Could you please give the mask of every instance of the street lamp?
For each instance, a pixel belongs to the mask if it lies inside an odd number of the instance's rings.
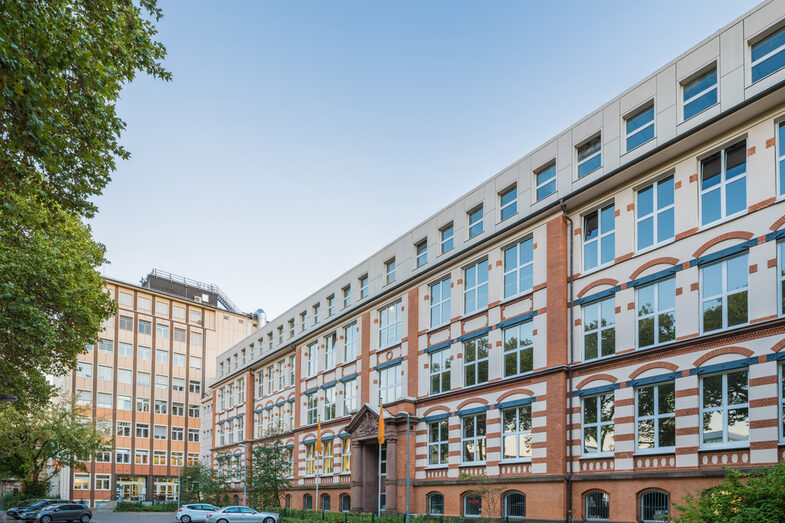
[[[246,462],[247,456],[246,445],[242,443],[238,443],[236,446],[243,449],[243,506],[246,506],[246,487],[247,483],[246,472]]]

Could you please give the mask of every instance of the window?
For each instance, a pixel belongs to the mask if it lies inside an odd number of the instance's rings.
[[[336,410],[335,393],[336,387],[332,386],[324,389],[324,420],[327,421],[334,419],[336,415]]]
[[[447,465],[449,453],[449,419],[444,419],[428,423],[428,465]]]
[[[637,218],[637,248],[641,250],[668,241],[674,237],[674,185],[673,176],[669,176],[638,191],[636,195],[637,202],[636,206]]]
[[[152,353],[151,348],[145,346],[137,346],[137,358],[142,361],[151,361]]]
[[[583,455],[612,453],[614,449],[614,401],[613,392],[587,397],[583,401]]]
[[[334,368],[336,364],[336,333],[331,333],[325,337],[325,343],[324,366],[325,370],[328,370]]]
[[[467,463],[484,462],[486,459],[486,414],[479,414],[461,417],[462,427],[462,436],[461,440],[462,456],[462,463]]]
[[[136,402],[136,412],[150,413],[150,400],[147,398],[141,398],[137,397]],[[149,380],[149,374],[148,377]]]
[[[615,354],[615,296],[586,305],[582,307],[582,319],[584,334],[584,359],[588,360]]]
[[[186,331],[183,329],[175,327],[173,331],[173,337],[174,341],[179,342],[185,342],[186,340]]]
[[[109,381],[113,381],[113,371],[112,367],[102,365],[98,365],[98,380]]]
[[[358,403],[356,389],[356,377],[343,383],[344,410],[343,411],[344,415],[358,411]]]
[[[135,454],[135,463],[138,465],[145,465],[149,464],[149,451],[147,450],[136,449]]]
[[[188,415],[192,418],[200,418],[200,409],[198,405],[189,405]]]
[[[138,330],[139,334],[150,335],[152,330],[151,327],[151,322],[143,320],[139,320],[138,325]]]
[[[119,320],[119,329],[123,330],[132,331],[133,329],[133,319],[130,317],[120,315]]]
[[[172,353],[172,360],[173,366],[178,367],[183,367],[183,369],[186,365],[186,359],[185,354],[179,353]]]
[[[150,387],[150,373],[138,371],[136,375],[137,379],[137,386],[146,387]]]
[[[636,388],[636,433],[637,449],[655,449],[675,447],[675,387],[673,381],[652,386]]]
[[[175,416],[184,416],[184,403],[174,402],[172,404],[172,415]],[[192,407],[197,409],[197,413],[198,411],[198,406],[192,406]]]
[[[416,267],[421,267],[427,263],[427,240],[424,239],[415,245],[416,263]]]
[[[155,400],[154,405],[154,413],[157,414],[167,414],[168,412],[168,401],[164,400]]]
[[[181,319],[184,320],[185,318],[185,307],[184,307],[177,305],[173,305],[172,310],[172,316],[177,319]]]
[[[285,388],[285,378],[286,376],[284,370],[284,364],[285,364],[284,360],[277,361],[278,390],[281,390]]]
[[[449,276],[436,283],[430,285],[430,326],[432,328],[448,324],[450,322],[451,306],[451,279]]]
[[[119,464],[129,464],[131,461],[131,455],[129,449],[121,449],[117,448],[115,452],[115,462]]]
[[[485,335],[463,342],[464,352],[463,358],[464,372],[464,386],[467,387],[484,383],[488,381],[488,340]]]
[[[597,170],[602,166],[601,151],[601,136],[597,135],[578,147],[577,152],[578,178],[581,178]]]
[[[552,162],[536,171],[535,170],[536,193],[537,202],[556,192],[556,166],[555,162]]]
[[[334,461],[333,454],[333,439],[322,440],[323,450],[323,454],[322,474],[332,474],[333,470]],[[326,509],[329,510],[329,507]]]
[[[655,135],[654,108],[653,102],[647,106],[631,115],[625,119],[626,135],[626,150],[630,151],[643,144],[653,139]]]
[[[103,339],[99,339],[98,348],[98,353],[113,354],[113,341],[109,339],[105,339],[101,338]]]
[[[170,326],[158,323],[156,325],[156,336],[162,338],[168,339],[169,337],[169,327]]]
[[[172,427],[171,432],[171,440],[174,441],[183,441],[184,439],[184,429],[181,427]],[[242,431],[237,431],[240,432]]]
[[[742,141],[701,160],[701,225],[707,225],[742,212],[747,209],[746,189],[746,141]]]
[[[116,408],[119,410],[132,411],[132,401],[130,396],[122,395],[118,395],[116,399],[117,399],[116,404]]]
[[[112,458],[112,454],[110,450],[100,450],[95,453],[95,461],[98,463],[111,463]],[[112,435],[109,431],[107,435]]]
[[[440,245],[441,253],[443,254],[453,249],[453,237],[454,233],[453,228],[453,224],[451,223],[441,229],[440,230]]]
[[[145,424],[137,423],[136,425],[135,436],[138,438],[149,438],[149,424]]]
[[[307,313],[308,312],[304,311],[300,314],[300,317],[301,331],[305,331],[307,328]]]
[[[524,518],[526,515],[526,499],[525,495],[519,492],[512,492],[505,495],[504,500],[504,515],[508,518]]]
[[[484,207],[480,206],[467,213],[468,223],[469,238],[473,238],[482,233],[484,229],[483,220],[483,208]]]
[[[187,456],[187,466],[194,466],[198,465],[199,459],[198,454],[192,453],[188,453]]]
[[[117,371],[117,379],[118,383],[123,384],[128,384],[128,385],[132,384],[132,370],[119,368]]]
[[[402,335],[402,320],[401,315],[402,301],[399,300],[379,310],[380,323],[379,332],[379,348],[385,348],[396,344],[400,342]]]
[[[381,399],[384,404],[390,403],[401,398],[403,386],[402,381],[401,364],[396,365],[379,370],[379,384]]]
[[[199,441],[199,429],[193,428],[189,428],[188,431],[188,441],[190,442],[194,442],[198,443]]]
[[[328,307],[327,312],[328,317],[333,316],[334,313],[335,297],[334,295],[331,295],[327,297],[327,303]]]
[[[241,378],[237,381],[236,392],[236,402],[238,405],[244,403],[245,399],[245,378]],[[270,378],[268,381],[268,384],[272,383],[272,377],[273,369],[272,365],[268,367],[268,374]]]
[[[702,323],[703,333],[748,323],[748,268],[747,253],[736,257],[724,260],[718,263],[702,267],[701,271],[702,313]]]
[[[290,379],[290,384],[292,387],[295,383],[295,354],[291,355],[289,359]]]
[[[482,260],[465,269],[464,274],[464,314],[470,314],[487,308],[488,302],[488,260]]]
[[[189,308],[189,321],[193,323],[199,323],[202,321],[202,317],[201,310],[192,308]]]
[[[583,246],[584,250],[584,270],[589,270],[613,262],[615,258],[615,227],[614,204],[610,204],[599,210],[590,213],[584,216]]]
[[[79,361],[77,364],[77,377],[88,378],[92,378],[93,368],[91,363],[83,362]]]
[[[152,310],[152,302],[150,298],[149,297],[137,296],[137,306],[139,309],[148,311]]]
[[[751,46],[751,78],[754,83],[764,78],[785,67],[785,28],[781,28]]]
[[[347,473],[351,472],[351,442],[349,437],[341,437],[342,466],[341,473]]]
[[[351,502],[351,498],[349,494],[341,494],[339,498],[340,508],[341,512],[348,512],[351,510],[350,506]]]
[[[120,291],[118,294],[118,304],[129,307],[133,307],[133,296],[132,294]]]
[[[717,75],[716,64],[708,71],[700,74],[687,81],[682,84],[683,108],[683,120],[687,120],[713,106],[717,104],[718,100],[717,83]]]
[[[517,186],[514,185],[501,192],[499,196],[500,200],[500,220],[503,221],[517,214]]]
[[[396,271],[396,266],[395,257],[385,262],[385,284],[390,284],[394,282],[396,278],[395,269]]]
[[[307,363],[306,367],[307,371],[307,376],[314,376],[317,372],[317,368],[318,362],[317,358],[318,350],[318,342],[313,342],[307,346]]]
[[[311,475],[311,476],[315,474],[315,443],[305,443],[306,455],[306,461],[305,459],[306,467],[306,475]],[[310,496],[311,495],[306,495],[306,502]]]
[[[463,501],[464,517],[481,517],[482,500],[480,495],[472,493],[464,496]]]
[[[641,494],[640,505],[640,520],[644,523],[658,523],[664,521],[670,521],[669,514],[669,494],[661,491],[651,490]]]
[[[195,347],[201,347],[202,345],[203,337],[201,333],[191,331],[190,333],[190,337],[191,345]]]
[[[509,298],[532,291],[533,286],[533,240],[529,238],[518,243],[504,250],[504,298]]]
[[[320,497],[320,510],[329,512],[331,510],[330,503],[330,498],[329,494],[322,494]]]
[[[202,366],[201,358],[199,357],[194,356],[190,356],[189,360],[190,362],[190,368],[194,370],[201,370]]]
[[[430,378],[430,394],[438,394],[450,391],[450,374],[451,360],[450,349],[448,348],[430,354],[429,374]]]
[[[590,491],[585,496],[585,518],[590,521],[600,521],[609,519],[609,496],[605,492],[599,491]]]
[[[167,427],[164,425],[155,425],[154,428],[154,439],[159,440],[166,440],[167,438]]]
[[[638,347],[642,348],[675,340],[675,278],[669,278],[647,286],[636,288],[636,294],[638,323]]]
[[[181,378],[172,378],[172,390],[175,391],[184,391],[185,389],[185,380]]]
[[[189,392],[195,394],[200,394],[201,392],[201,383],[197,380],[189,380]]]
[[[167,351],[159,349],[155,351],[156,357],[156,363],[161,364],[168,364],[169,362],[169,358],[168,353]]]
[[[531,415],[531,405],[529,404],[513,408],[502,410],[502,430],[503,460],[531,459],[531,430],[532,426]]]
[[[95,474],[95,490],[110,490],[110,475],[106,474]]]
[[[90,474],[74,474],[74,490],[90,490]]]
[[[430,493],[427,498],[427,507],[428,515],[434,515],[439,516],[444,515],[444,496],[440,493]]]
[[[97,407],[106,408],[112,409],[113,405],[112,393],[104,393],[98,392],[96,396],[96,401]]]
[[[736,371],[705,377],[701,381],[701,415],[702,419],[701,434],[701,446],[715,446],[732,445],[749,441],[748,369]]]
[[[348,362],[353,361],[357,355],[357,323],[353,323],[343,328],[344,346],[343,362]]]
[[[533,321],[526,321],[526,322],[507,328],[503,330],[504,348],[504,377],[510,377],[529,372],[533,370],[533,354],[534,350],[533,341]]]
[[[342,289],[343,299],[343,306],[344,308],[348,308],[350,306],[351,302],[351,290],[350,286],[347,286]]]
[[[366,298],[368,295],[368,275],[364,275],[359,278],[360,294],[360,299]]]
[[[307,423],[308,425],[317,424],[318,408],[318,402],[317,393],[306,394],[307,400],[307,411],[306,409]]]
[[[294,319],[290,319],[288,322],[289,332],[289,339],[293,338],[295,335],[295,323]],[[282,337],[279,337],[279,343],[283,342],[282,341]]]
[[[156,375],[155,378],[155,388],[160,390],[164,390],[168,389],[168,377],[163,375]]]
[[[76,404],[82,406],[90,406],[92,403],[92,392],[87,390],[78,390]]]
[[[183,453],[181,452],[172,451],[171,454],[171,459],[170,464],[173,466],[181,467],[183,464]]]
[[[129,343],[119,342],[118,345],[118,352],[119,356],[124,357],[129,357],[129,358],[133,357],[133,345]]]

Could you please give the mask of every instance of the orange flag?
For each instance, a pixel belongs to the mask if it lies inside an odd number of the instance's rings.
[[[383,407],[380,405],[379,423],[378,430],[378,441],[379,445],[383,445],[385,441],[384,413]]]
[[[317,453],[321,453],[322,451],[321,430],[321,422],[319,418],[317,426],[317,431],[315,447],[315,452]]]

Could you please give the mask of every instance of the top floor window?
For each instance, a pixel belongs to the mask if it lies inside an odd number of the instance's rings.
[[[528,238],[504,250],[504,298],[508,298],[531,291],[533,287],[533,238]]]
[[[682,84],[683,108],[683,120],[687,120],[713,106],[717,104],[718,100],[717,81],[717,72],[715,64],[710,70],[690,79]]]
[[[625,122],[626,132],[626,150],[629,151],[653,139],[655,135],[654,106],[655,105],[651,104],[646,107],[638,111],[626,118]]]
[[[601,136],[597,135],[578,147],[577,150],[578,177],[581,178],[597,170],[602,166],[601,147]]]
[[[594,211],[584,216],[583,222],[584,226],[583,236],[584,244],[584,270],[589,270],[614,261],[615,257],[615,211],[614,204],[610,204],[599,210]]]
[[[483,222],[483,208],[484,207],[480,206],[467,213],[468,217],[469,238],[473,238],[483,232],[484,227]]]
[[[319,323],[320,319],[320,304],[318,303],[314,305],[313,304],[312,310],[313,308],[313,320],[314,324],[315,324]]]
[[[440,230],[440,240],[441,252],[442,254],[452,250],[453,246],[453,224],[451,223]]]
[[[327,302],[328,306],[327,313],[328,317],[333,315],[334,313],[334,309],[335,297],[334,295],[330,295],[329,297],[328,295]]]
[[[427,241],[423,240],[415,245],[416,257],[416,267],[421,267],[427,263]]]
[[[430,306],[430,312],[431,328],[450,323],[451,295],[451,279],[449,276],[430,286],[431,301]]]
[[[396,281],[396,264],[395,257],[385,262],[385,284],[390,284]]]
[[[400,342],[402,335],[402,320],[401,315],[402,301],[399,300],[379,310],[379,347],[384,348],[394,345]]]
[[[785,67],[785,27],[783,27],[759,41],[751,46],[751,78],[754,83],[764,78]]]
[[[536,197],[538,201],[556,192],[556,166],[555,162],[551,162],[535,171],[536,191]]]
[[[334,368],[336,364],[336,333],[333,333],[326,336],[325,339],[324,367],[326,370]]]
[[[637,191],[636,196],[637,249],[641,250],[674,238],[674,183],[673,176],[669,176]]]
[[[362,299],[367,297],[369,292],[368,289],[368,275],[364,275],[359,278],[360,294],[360,298]]]
[[[499,195],[500,201],[500,219],[503,221],[517,214],[517,185],[513,185],[513,186],[505,190]]]
[[[305,331],[307,327],[307,313],[308,312],[304,311],[300,313],[300,315],[301,331]]]
[[[701,224],[705,225],[713,223],[746,210],[747,206],[746,191],[746,139],[705,158],[701,161]]]
[[[351,286],[347,286],[342,289],[343,297],[343,306],[344,308],[348,308],[350,306],[351,302]]]

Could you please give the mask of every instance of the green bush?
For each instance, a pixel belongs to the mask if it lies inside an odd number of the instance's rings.
[[[176,512],[178,508],[177,503],[162,503],[146,505],[136,502],[118,502],[115,512]]]

